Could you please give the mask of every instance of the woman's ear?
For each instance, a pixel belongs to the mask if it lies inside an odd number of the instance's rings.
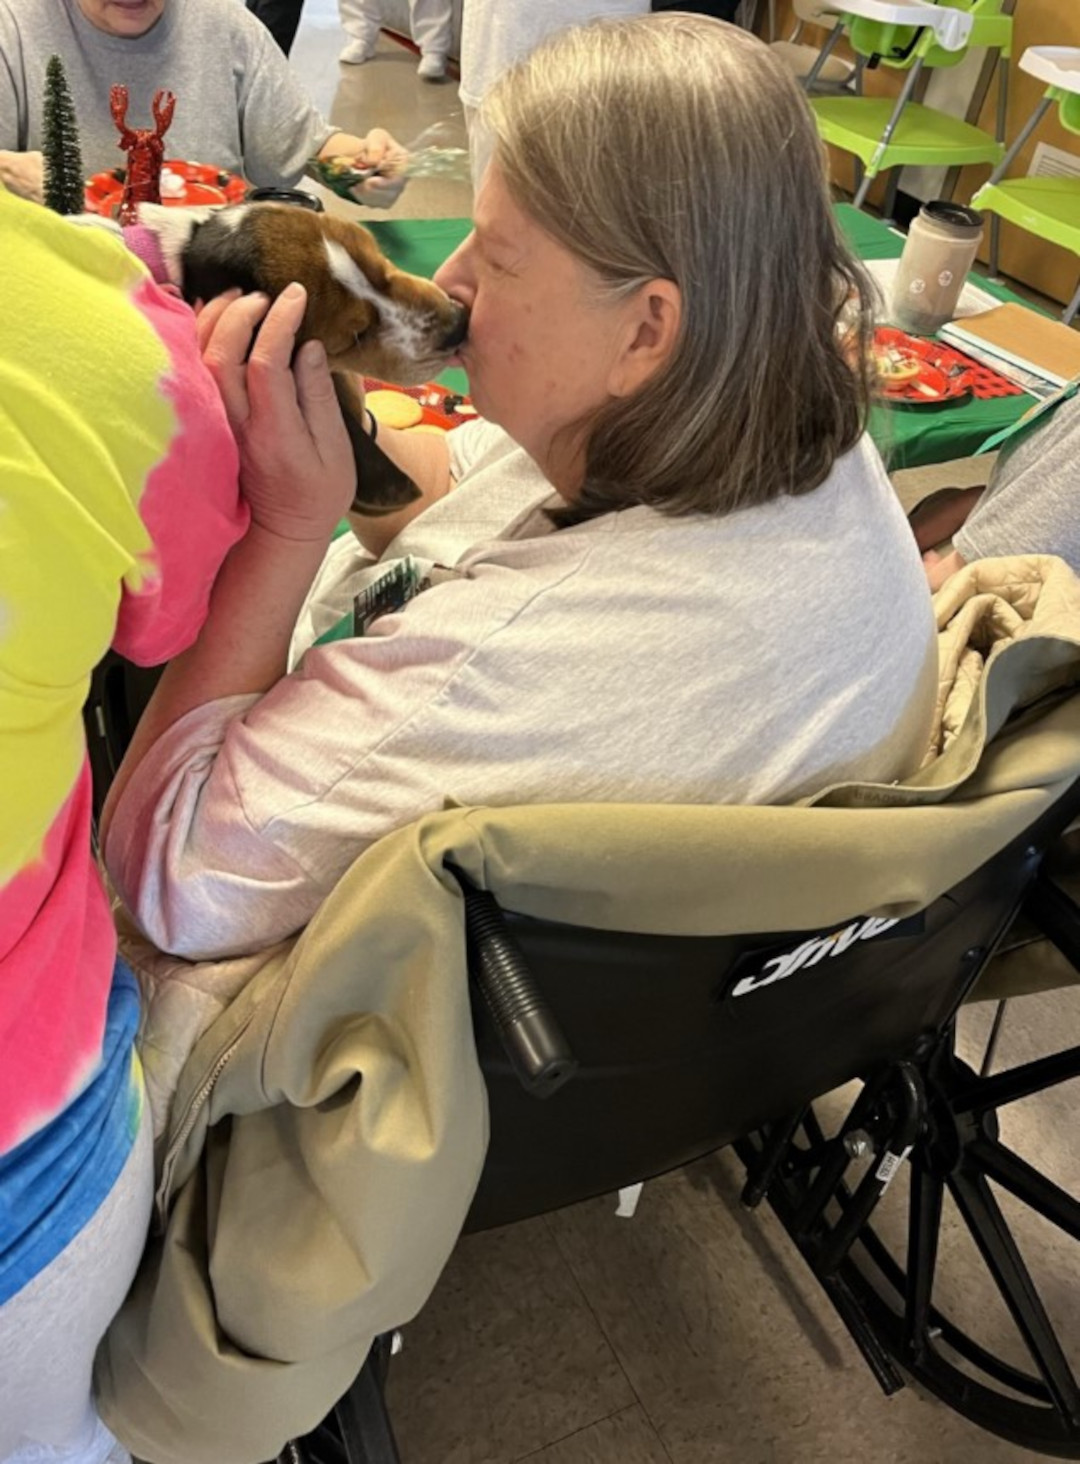
[[[612,369],[609,384],[612,396],[625,398],[635,393],[667,362],[674,350],[681,324],[682,304],[681,291],[675,282],[657,277],[643,285],[626,304],[627,316],[622,337],[622,347]]]

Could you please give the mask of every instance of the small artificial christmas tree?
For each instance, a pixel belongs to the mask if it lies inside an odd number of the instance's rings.
[[[76,116],[62,61],[58,55],[52,55],[47,65],[43,113],[43,148],[45,179],[45,202],[48,207],[62,215],[84,212],[85,207],[83,169]]]

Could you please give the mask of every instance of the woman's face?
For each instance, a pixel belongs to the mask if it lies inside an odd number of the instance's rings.
[[[557,437],[559,430],[577,422],[627,390],[624,356],[632,332],[631,302],[601,303],[596,276],[515,204],[494,164],[488,168],[476,200],[474,231],[436,274],[436,283],[470,308],[469,334],[459,356],[468,374],[472,398],[479,413],[499,425],[532,456],[563,494],[572,494],[581,481],[585,448],[579,434]]]
[[[137,38],[149,31],[162,16],[167,0],[77,0],[80,9],[88,21],[99,30],[108,34],[128,38]]]

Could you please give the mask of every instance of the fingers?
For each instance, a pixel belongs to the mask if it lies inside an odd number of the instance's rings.
[[[297,336],[306,309],[307,295],[303,286],[294,282],[287,286],[272,304],[262,323],[248,360],[247,383],[250,401],[266,411],[281,414],[284,418],[295,417],[297,409],[296,386],[292,368]]]
[[[379,208],[388,208],[396,201],[405,187],[406,179],[400,175],[392,177],[373,177],[352,192],[358,201],[370,207]]]
[[[388,132],[383,129],[377,128],[371,130],[363,139],[363,156],[368,166],[379,166],[386,157],[389,151],[393,149],[400,150],[398,145]]]
[[[246,361],[256,329],[270,310],[270,302],[266,295],[254,294],[241,297],[227,304],[221,311],[203,349],[203,359],[214,378],[223,401],[229,422],[235,432],[248,419],[249,409]]]
[[[242,293],[238,287],[225,292],[208,302],[196,301],[194,308],[196,319],[196,331],[200,353],[204,352],[214,329],[228,305],[239,299]]]
[[[251,362],[261,367],[289,370],[296,343],[296,336],[302,322],[307,302],[307,292],[301,284],[293,282],[278,296],[266,314],[251,352]]]
[[[351,444],[327,362],[325,350],[319,341],[305,343],[297,355],[294,368],[298,405],[312,442],[328,472],[347,475],[351,483],[350,497],[355,493],[355,462]]]

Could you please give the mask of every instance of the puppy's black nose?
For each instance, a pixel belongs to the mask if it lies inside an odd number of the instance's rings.
[[[467,307],[457,302],[452,302],[455,310],[454,322],[442,340],[441,347],[447,351],[452,351],[462,345],[466,338],[468,332],[469,314]]]

